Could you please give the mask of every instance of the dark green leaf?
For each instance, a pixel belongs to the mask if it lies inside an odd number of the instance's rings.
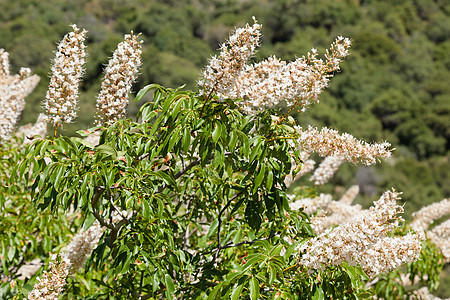
[[[254,201],[249,201],[246,208],[245,213],[245,219],[249,226],[256,231],[258,231],[260,227],[262,220],[259,212],[260,206],[258,202]]]

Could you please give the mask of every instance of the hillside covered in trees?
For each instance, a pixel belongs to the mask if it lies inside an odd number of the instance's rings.
[[[323,191],[339,194],[341,190],[330,190],[337,185],[359,184],[361,190],[360,203],[369,204],[385,189],[392,186],[403,193],[406,215],[424,205],[450,197],[450,170],[449,166],[450,130],[450,4],[443,0],[408,0],[390,1],[324,0],[238,1],[214,0],[182,1],[128,0],[124,1],[102,0],[37,1],[27,0],[4,0],[0,5],[0,46],[10,53],[12,72],[16,74],[21,67],[29,67],[42,78],[35,92],[28,97],[21,124],[34,122],[41,111],[41,101],[45,96],[49,81],[50,64],[57,42],[73,23],[89,31],[87,68],[81,89],[79,118],[76,124],[64,127],[66,134],[74,134],[76,130],[93,125],[95,98],[100,88],[102,70],[115,47],[130,30],[143,35],[143,65],[135,91],[150,83],[157,83],[171,88],[187,83],[188,88],[194,89],[202,67],[232,29],[251,21],[252,15],[262,24],[263,46],[254,59],[256,61],[273,54],[284,60],[292,60],[297,55],[305,54],[317,45],[320,54],[336,36],[341,35],[353,39],[352,55],[343,62],[341,73],[331,82],[330,87],[321,97],[321,106],[312,106],[307,115],[295,114],[300,123],[321,126],[330,126],[368,141],[388,140],[395,147],[394,158],[384,165],[373,167],[343,166],[332,183],[323,187]],[[136,113],[137,107],[131,106],[129,113],[131,117]]]

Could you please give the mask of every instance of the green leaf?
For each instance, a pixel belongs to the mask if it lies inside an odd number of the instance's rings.
[[[241,151],[242,155],[246,156],[246,158],[249,154],[250,150],[250,145],[248,137],[245,134],[241,133],[240,135],[240,139],[243,144],[242,148],[241,146]]]
[[[230,149],[231,152],[234,153],[236,145],[237,139],[238,134],[237,134],[235,130],[232,130],[230,134],[229,139],[228,145]]]
[[[10,262],[14,257],[16,252],[16,248],[13,246],[11,246],[8,251],[7,257]]]
[[[21,289],[22,293],[27,294],[31,291],[33,290],[33,286],[30,284],[27,283],[23,285]]]
[[[218,221],[216,218],[211,224],[211,225],[206,236],[209,237],[211,237],[217,230],[218,225]]]
[[[269,286],[272,286],[274,281],[276,277],[277,272],[276,271],[276,267],[274,266],[269,266],[268,268],[270,276],[269,274]]]
[[[178,115],[179,112],[181,108],[183,103],[182,98],[183,100],[183,96],[180,96],[175,99],[175,105],[171,111],[171,114],[175,116]]]
[[[128,272],[128,271],[130,267],[131,259],[132,261],[133,257],[132,253],[128,252],[127,254],[126,252],[127,258],[123,264],[123,266],[121,272],[121,273],[125,273]]]
[[[220,298],[216,296],[219,296],[217,295],[221,288],[222,288],[223,282],[220,283],[214,287],[214,288],[209,295],[207,299],[208,300],[212,300]]]
[[[272,248],[269,253],[270,256],[279,256],[284,246],[282,244],[278,244],[280,245],[277,245],[273,247]]]
[[[185,127],[184,130],[183,134],[182,143],[183,151],[188,151],[189,148],[191,143],[191,135],[190,131],[188,127]]]
[[[166,295],[168,299],[172,299],[175,292],[175,286],[173,281],[170,275],[166,274],[165,275],[165,281],[166,291]]]
[[[171,97],[167,97],[165,101],[164,100],[163,113],[164,115],[168,110],[174,99],[174,98],[172,95]]]
[[[258,141],[257,141],[255,146],[253,148],[250,155],[249,160],[251,163],[256,158],[260,157],[261,153],[261,148],[264,142],[264,139],[259,137],[258,136]]]
[[[259,171],[256,177],[255,178],[253,190],[253,193],[255,193],[257,189],[261,184],[263,179],[264,179],[265,173],[265,164],[261,164],[260,167]]]
[[[236,286],[231,295],[231,300],[236,300],[240,298],[244,285],[244,283],[241,283]]]
[[[214,143],[218,143],[217,142],[220,137],[222,133],[222,127],[220,123],[215,123],[215,128],[213,132],[212,133],[212,139]]]
[[[236,232],[233,239],[233,243],[236,244],[240,242],[243,236],[242,229],[240,226],[239,228]]]
[[[88,142],[84,139],[83,139],[76,137],[72,137],[73,140],[76,141],[85,146],[88,148],[92,149],[95,147],[92,144]]]
[[[143,217],[147,220],[151,219],[150,218],[150,207],[148,201],[145,199],[143,199],[142,202],[143,206],[142,204],[142,211]]]
[[[60,187],[60,183],[63,176],[65,170],[64,165],[59,165],[57,171],[56,176],[54,181],[54,185],[59,191]]]
[[[254,265],[258,262],[264,260],[266,256],[260,253],[255,253],[248,256],[248,260],[245,264],[241,272],[241,274],[244,274],[246,272]]]
[[[345,267],[346,272],[349,276],[351,280],[352,287],[353,289],[357,289],[359,288],[360,280],[358,275],[355,269],[355,267],[350,266],[346,266],[348,267]]]
[[[96,150],[100,153],[110,156],[114,161],[117,157],[117,153],[115,149],[109,145],[103,144],[102,145],[98,145],[96,148]]]
[[[250,296],[251,300],[255,300],[259,298],[259,293],[260,289],[259,282],[257,278],[254,277],[250,279]]]
[[[134,102],[140,101],[143,97],[149,90],[161,87],[160,85],[156,84],[151,84],[144,87],[144,88],[139,91],[134,100]]]
[[[221,147],[218,148],[221,148],[214,151],[214,155],[213,159],[212,166],[217,169],[222,169],[222,168],[224,165],[225,156],[223,152]]]
[[[324,297],[324,293],[321,286],[316,286],[316,290],[312,298],[312,300],[321,300],[325,299]]]
[[[273,172],[269,164],[269,168],[267,174],[266,186],[268,191],[270,191],[272,187],[273,183]]]
[[[178,142],[180,140],[179,136],[182,129],[183,128],[179,127],[175,129],[169,137],[170,137],[170,139],[168,145],[167,151],[170,152],[172,151],[174,144]]]

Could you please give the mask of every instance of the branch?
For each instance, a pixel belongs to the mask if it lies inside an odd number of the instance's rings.
[[[187,166],[174,175],[174,178],[175,180],[179,178],[192,168],[200,163],[200,159],[196,159],[198,160],[193,161]],[[164,184],[156,191],[156,193],[160,193],[166,189],[168,185]]]
[[[281,232],[271,233],[268,237],[252,240],[254,241],[245,241],[234,244],[230,243],[222,246],[218,246],[217,248],[210,251],[201,253],[203,255],[209,254],[214,252],[218,252],[218,250],[226,249],[234,247],[238,247],[242,245],[251,245],[259,241],[268,240]]]
[[[122,213],[115,205],[112,199],[110,197],[110,203],[114,209],[116,212],[117,210],[117,212],[123,220],[125,220],[128,225],[129,223],[129,221]]]
[[[196,159],[198,160],[193,161],[187,166],[184,169],[180,170],[176,175],[175,173],[174,179],[177,179],[183,175],[189,170],[200,163],[200,159]]]
[[[221,232],[222,216],[228,207],[231,205],[232,201],[233,201],[243,193],[241,192],[239,192],[233,196],[220,211],[218,217],[218,222],[217,241],[217,248],[211,252],[217,251],[216,252],[213,259],[214,263],[215,262],[221,249]]]
[[[105,189],[100,188],[96,187],[97,190],[91,198],[92,212],[94,216],[102,226],[104,226],[110,229],[114,229],[114,226],[111,224],[106,222],[104,218],[96,211],[95,207],[97,202],[100,198],[105,190]]]

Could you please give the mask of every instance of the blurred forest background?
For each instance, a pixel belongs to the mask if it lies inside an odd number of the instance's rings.
[[[158,83],[167,87],[176,87],[186,83],[186,88],[196,89],[196,81],[207,60],[234,28],[250,23],[253,15],[262,24],[263,42],[255,61],[271,55],[287,60],[304,55],[313,47],[317,47],[322,54],[337,35],[353,38],[352,54],[342,63],[342,71],[331,80],[330,88],[321,96],[320,103],[311,107],[306,113],[296,115],[301,125],[329,126],[370,142],[387,140],[395,146],[394,158],[380,165],[367,167],[344,164],[331,182],[318,190],[340,196],[351,184],[359,184],[361,193],[356,201],[367,207],[385,188],[394,187],[403,193],[406,217],[423,206],[450,196],[450,2],[446,0],[273,0],[167,0],[0,0],[0,47],[10,53],[12,71],[17,73],[20,67],[29,67],[42,78],[38,87],[28,98],[21,124],[34,122],[42,110],[40,102],[45,96],[49,80],[50,65],[57,42],[71,29],[68,25],[73,23],[88,30],[88,61],[80,98],[80,111],[77,123],[64,127],[64,134],[73,135],[76,130],[92,126],[97,93],[100,89],[103,68],[117,45],[130,30],[141,34],[144,41],[143,64],[139,80],[134,87],[134,92],[150,83]],[[435,295],[450,296],[450,280],[448,275]],[[136,103],[130,107],[129,115],[133,116],[137,109]]]

